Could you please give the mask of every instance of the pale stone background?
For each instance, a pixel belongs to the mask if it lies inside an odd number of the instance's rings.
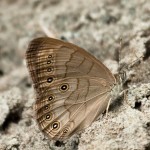
[[[0,150],[88,150],[150,150],[150,62],[150,0],[133,0],[129,1],[125,0],[41,0],[1,0],[0,3]],[[26,66],[25,61],[25,54],[29,41],[34,38],[48,35],[57,38],[66,39],[70,42],[74,43],[84,48],[103,62],[114,72],[117,72],[118,60],[118,54],[117,52],[120,47],[119,42],[122,37],[121,60],[122,63],[131,64],[135,58],[135,52],[138,58],[142,55],[144,58],[137,64],[128,70],[129,75],[129,79],[126,85],[129,89],[127,96],[128,103],[123,99],[119,99],[111,103],[107,118],[104,112],[89,128],[63,142],[57,141],[52,141],[46,138],[39,130],[34,118],[32,107],[34,100],[34,93]]]

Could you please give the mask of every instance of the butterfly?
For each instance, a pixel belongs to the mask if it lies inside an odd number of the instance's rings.
[[[61,140],[67,139],[75,133],[77,133],[82,130],[91,125],[94,120],[96,120],[99,115],[105,111],[111,98],[114,97],[112,93],[117,85],[118,85],[118,81],[115,77],[105,65],[93,56],[83,49],[73,44],[56,39],[51,38],[47,37],[41,37],[43,38],[38,38],[31,41],[27,50],[26,54],[26,58],[27,64],[36,94],[35,110],[36,118],[39,127],[50,139]]]

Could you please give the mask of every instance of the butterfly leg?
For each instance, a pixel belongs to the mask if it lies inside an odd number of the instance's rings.
[[[126,104],[130,106],[130,105],[128,101],[127,95],[128,89],[126,89],[122,91],[119,95],[124,98],[122,99],[126,101],[124,102],[128,103]]]
[[[127,105],[131,106],[130,105],[128,101],[127,95],[128,89],[124,89],[126,90],[123,90],[123,98],[127,104]]]
[[[106,119],[108,115],[108,111],[109,109],[110,103],[112,99],[110,98],[107,105],[106,112]]]

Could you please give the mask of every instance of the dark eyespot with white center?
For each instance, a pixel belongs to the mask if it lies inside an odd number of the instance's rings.
[[[45,116],[46,120],[50,120],[52,118],[51,115],[52,114],[48,114]]]
[[[51,126],[53,130],[58,130],[60,126],[60,123],[58,121],[54,121],[56,122],[53,122]]]
[[[66,82],[64,85],[63,83],[60,87],[60,91],[64,92],[68,90],[69,88],[69,86]]]
[[[47,80],[48,83],[51,83],[53,81],[53,77],[49,77]]]
[[[47,64],[51,64],[52,61],[51,60],[47,60]]]
[[[47,105],[43,107],[45,108],[43,109],[48,110],[49,109],[49,105]]]
[[[52,57],[51,53],[49,56],[48,54],[48,58],[52,58]]]
[[[51,68],[50,66],[47,70],[48,72],[52,72],[53,70],[52,66]]]
[[[51,94],[48,98],[48,101],[50,101],[54,100],[54,96],[52,95]]]

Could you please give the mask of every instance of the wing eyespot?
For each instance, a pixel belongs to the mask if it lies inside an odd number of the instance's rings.
[[[53,58],[52,54],[50,54],[48,55],[47,64],[51,64],[52,63],[52,59],[50,58]]]
[[[60,127],[60,122],[56,121],[55,121],[51,124],[51,128],[54,130],[58,130]]]
[[[60,91],[64,92],[68,90],[69,89],[69,85],[66,83],[64,84],[62,84],[59,88]]]
[[[52,118],[52,114],[50,113],[48,114],[46,114],[45,117],[46,120],[51,120]]]
[[[63,130],[63,134],[67,134],[69,130],[70,129],[66,128]]]
[[[50,101],[54,100],[54,96],[52,95],[51,94],[48,98],[48,101]]]
[[[52,72],[54,70],[53,67],[49,67],[48,69],[47,67],[47,72]]]
[[[48,104],[44,106],[44,111],[48,111],[50,109],[50,105]]]
[[[53,81],[53,77],[49,77],[48,79],[47,77],[47,82],[50,83]]]
[[[47,64],[51,64],[53,62],[51,60],[47,60]]]
[[[48,58],[52,58],[53,57],[51,53],[50,55],[49,53]]]

